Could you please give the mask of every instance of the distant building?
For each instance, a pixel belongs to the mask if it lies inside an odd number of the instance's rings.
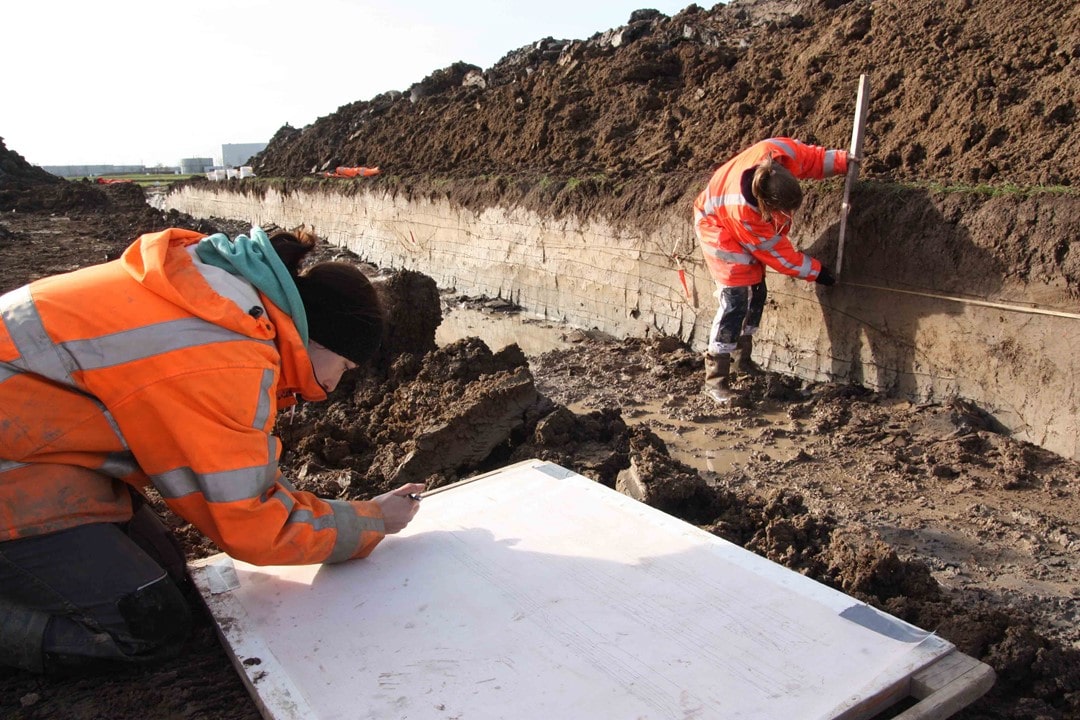
[[[196,157],[194,158],[182,158],[180,161],[180,167],[181,173],[186,175],[203,173],[213,169],[214,165],[213,158],[202,158]]]
[[[58,176],[67,178],[72,177],[90,177],[106,175],[118,175],[125,174],[146,173],[148,169],[143,165],[76,165],[54,166],[41,166],[45,171]]]
[[[222,144],[222,165],[227,168],[232,167],[237,167],[249,165],[249,159],[267,147],[267,143],[248,143],[244,144]]]

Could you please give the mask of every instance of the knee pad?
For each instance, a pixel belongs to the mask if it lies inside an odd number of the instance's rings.
[[[117,607],[127,626],[129,639],[122,644],[131,646],[124,649],[138,655],[170,654],[178,649],[190,632],[192,621],[191,610],[183,595],[169,577],[165,576],[122,597],[117,602]]]
[[[43,639],[49,617],[46,613],[22,606],[0,597],[0,666],[14,667],[33,672],[41,672],[43,668]]]

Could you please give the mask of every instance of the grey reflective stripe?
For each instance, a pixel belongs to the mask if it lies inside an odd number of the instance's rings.
[[[262,379],[260,384],[259,397],[252,426],[257,429],[262,429],[268,421],[273,403],[272,394],[275,388],[274,379],[274,372],[270,369],[264,370]],[[275,457],[272,452],[269,457]]]
[[[836,173],[835,165],[838,155],[838,151],[833,150],[829,150],[825,153],[824,166],[824,177],[830,177]]]
[[[90,339],[54,344],[44,328],[30,295],[28,285],[0,297],[0,314],[22,358],[11,365],[73,386],[71,373],[79,369],[94,370],[109,367],[184,348],[241,340],[251,341],[273,346],[273,340],[257,340],[198,318],[188,318],[162,322]]]
[[[102,473],[114,478],[122,478],[141,469],[130,452],[117,452],[115,453],[109,453],[103,463],[98,469]]]
[[[787,156],[794,159],[796,155],[794,147],[786,142],[784,142],[774,138],[769,140],[768,142],[776,146]]]
[[[709,196],[704,204],[704,213],[711,214],[721,207],[734,208],[748,204],[741,193],[730,193],[720,196]]]
[[[761,251],[770,251],[779,243],[782,238],[782,235],[778,233],[769,238],[762,241],[754,246],[755,249]],[[744,223],[744,227],[748,232],[756,237],[762,237],[752,232],[749,224]]]
[[[27,465],[27,463],[15,462],[17,461],[0,460],[0,473],[2,473],[17,469],[23,467]]]
[[[803,279],[807,278],[812,269],[812,263],[809,256],[803,255],[803,261],[797,266],[792,264],[777,253],[771,252],[770,255],[775,258],[778,264],[783,267],[796,271],[796,277]]]
[[[113,414],[96,398],[86,395],[91,398],[101,411],[103,416],[107,421],[124,449],[127,450],[129,446]]]
[[[358,515],[354,506],[347,501],[335,500],[328,501],[333,510],[334,524],[337,530],[337,534],[334,547],[326,562],[330,563],[341,562],[349,559],[357,551],[363,531],[372,531],[385,534],[385,522],[379,518],[369,518]]]
[[[754,246],[757,251],[766,253],[775,259],[777,265],[792,270],[796,272],[796,277],[803,279],[807,278],[812,270],[812,262],[809,256],[802,254],[802,259],[799,265],[795,265],[791,263],[785,258],[774,250],[777,245],[783,239],[783,235],[779,233]],[[749,233],[753,234],[748,223],[744,223],[744,227]]]
[[[63,349],[54,344],[46,332],[39,314],[33,302],[29,286],[23,286],[0,297],[0,315],[13,342],[20,354],[20,359],[11,364],[68,385],[72,384],[71,373],[77,369],[77,364]]]
[[[803,260],[798,272],[798,277],[802,279],[808,278],[812,273],[812,259],[808,256],[804,255]]]
[[[20,354],[20,359],[14,363],[0,363],[0,383],[21,372],[31,372],[66,385],[90,400],[99,408],[123,447],[128,447],[115,419],[97,398],[77,388],[71,374],[80,368],[81,362],[66,344],[56,345],[46,332],[27,285],[0,297],[0,315],[12,340]]]
[[[6,362],[0,362],[0,384],[13,377],[22,373],[23,371]]]
[[[752,255],[745,253],[734,253],[723,251],[707,243],[701,242],[703,252],[723,261],[734,264],[742,264],[747,265],[756,262]]]
[[[275,435],[269,434],[267,436],[267,458],[279,458],[278,447],[278,441]],[[275,472],[278,476],[280,473]]]
[[[252,284],[242,277],[234,275],[223,269],[203,262],[196,252],[197,244],[193,244],[185,248],[195,267],[215,292],[237,304],[243,312],[248,313],[255,307],[265,310],[260,297]]]
[[[287,512],[291,515],[296,504],[295,499],[289,494],[285,494],[277,492],[271,497],[268,493],[264,493],[259,499],[262,504],[268,502],[272,499],[281,502],[285,508]]]
[[[231,502],[256,498],[262,495],[274,485],[277,477],[277,461],[273,460],[266,465],[215,473],[199,474],[187,467],[179,468],[151,477],[152,482],[165,499],[177,499],[193,493],[201,492],[208,502]]]
[[[195,317],[157,323],[92,339],[68,342],[63,345],[84,370],[93,370],[114,366],[181,349],[242,340],[272,345],[271,340],[257,340]]]

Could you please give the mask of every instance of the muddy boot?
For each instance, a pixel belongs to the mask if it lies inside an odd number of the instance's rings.
[[[764,376],[764,372],[752,359],[753,338],[749,334],[738,337],[737,346],[733,354],[735,362],[735,371],[744,374],[754,377]]]
[[[729,374],[731,362],[731,355],[726,353],[722,354],[716,354],[706,353],[704,357],[705,363],[705,382],[702,391],[720,405],[729,405],[736,399],[737,395],[731,391],[729,384]]]
[[[38,673],[43,672],[44,664],[43,641],[49,617],[46,613],[19,605],[0,597],[0,666],[11,667]]]

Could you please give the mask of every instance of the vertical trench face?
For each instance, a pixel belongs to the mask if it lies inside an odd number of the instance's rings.
[[[766,368],[814,381],[852,382],[889,395],[925,402],[960,397],[974,401],[1019,437],[1071,458],[1078,455],[1075,399],[1067,389],[1080,368],[1065,339],[1075,336],[1077,319],[1027,312],[1035,300],[1044,308],[1063,303],[1074,281],[1065,270],[1027,261],[1016,251],[1024,241],[1057,244],[1067,228],[1051,218],[1080,209],[1077,199],[990,199],[931,196],[924,191],[864,190],[855,194],[841,284],[829,289],[768,272],[770,298],[754,350]],[[488,207],[478,214],[442,200],[409,201],[374,193],[343,196],[332,192],[283,196],[271,189],[261,196],[188,188],[168,196],[167,205],[198,217],[228,213],[237,217],[259,217],[286,227],[306,222],[320,228],[328,239],[380,267],[410,269],[430,276],[438,286],[469,296],[512,297],[526,314],[619,337],[677,336],[699,350],[704,347],[715,308],[712,282],[698,256],[686,251],[677,266],[670,258],[670,229],[683,217],[672,209],[662,222],[664,233],[638,227],[632,233],[592,219],[564,218],[557,222],[520,207]],[[836,250],[836,189],[809,193],[793,239],[807,255],[829,259]],[[1033,219],[1026,239],[1015,238],[1003,218],[1019,214]],[[1032,371],[1031,348],[1038,348],[1037,373]],[[1056,294],[1044,291],[1048,284],[1066,289]]]

